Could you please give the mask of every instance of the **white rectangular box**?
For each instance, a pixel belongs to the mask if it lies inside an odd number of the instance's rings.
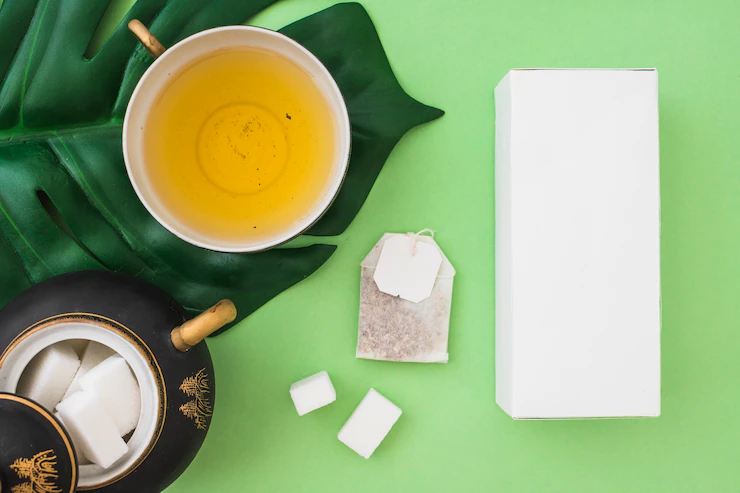
[[[515,419],[549,419],[654,416],[660,415],[660,331],[661,323],[659,145],[658,122],[658,75],[656,70],[522,70],[511,70],[495,89],[496,111],[495,193],[496,215],[496,400],[500,407]]]

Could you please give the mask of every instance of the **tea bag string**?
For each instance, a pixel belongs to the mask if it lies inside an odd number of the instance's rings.
[[[426,228],[414,234],[412,233],[408,233],[408,236],[412,237],[412,256],[416,255],[416,245],[419,237],[428,233],[430,237],[434,238],[435,234],[434,230]]]

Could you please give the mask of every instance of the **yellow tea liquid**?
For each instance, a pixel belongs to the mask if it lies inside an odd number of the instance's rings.
[[[196,234],[231,242],[259,240],[285,232],[309,213],[324,194],[331,179],[335,150],[335,124],[328,102],[309,74],[287,58],[260,49],[241,48],[222,51],[194,61],[175,76],[152,107],[145,124],[144,153],[148,176],[152,189],[175,220]]]

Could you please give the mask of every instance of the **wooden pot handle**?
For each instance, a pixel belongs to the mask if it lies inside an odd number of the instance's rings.
[[[133,19],[128,24],[129,29],[137,38],[142,45],[147,49],[154,59],[156,59],[164,53],[166,49],[148,29],[146,26],[137,19]]]
[[[236,308],[232,301],[228,300],[221,300],[215,305],[194,318],[188,321],[172,330],[171,335],[171,339],[174,346],[184,353],[210,335],[235,319],[237,314]]]

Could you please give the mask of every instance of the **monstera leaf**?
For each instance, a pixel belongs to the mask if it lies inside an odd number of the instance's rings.
[[[194,315],[225,296],[235,301],[241,318],[316,270],[330,257],[336,247],[322,244],[301,248],[284,248],[248,255],[217,253],[190,246],[161,227],[138,201],[125,173],[121,143],[122,121],[131,92],[152,60],[125,27],[131,18],[141,19],[166,47],[202,29],[241,22],[270,5],[275,0],[138,0],[97,54],[86,60],[84,52],[110,0],[5,0],[0,7],[0,245],[0,307],[29,285],[58,274],[85,269],[110,269],[142,277],[168,291]],[[336,235],[342,233],[360,209],[392,148],[409,128],[442,116],[442,112],[409,98],[395,79],[371,21],[360,4],[340,4],[285,27],[282,31],[310,49],[334,75],[346,99],[352,126],[353,148],[347,179],[333,207],[309,233],[316,235]]]

